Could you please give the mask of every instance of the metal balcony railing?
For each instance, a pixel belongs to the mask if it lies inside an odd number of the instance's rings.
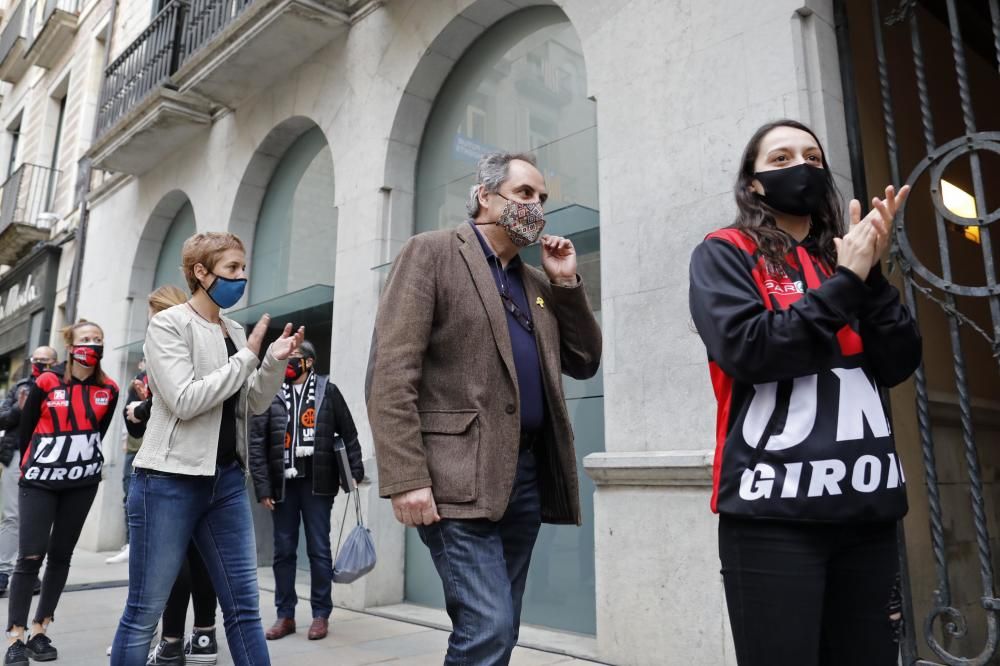
[[[251,4],[254,0],[191,0],[189,9],[184,24],[184,32],[180,62],[184,62],[194,53],[211,40]]]
[[[56,10],[61,10],[68,13],[75,14],[79,14],[80,8],[80,0],[46,0],[44,15],[44,23],[49,20]]]
[[[50,222],[48,216],[41,214],[49,212],[54,186],[60,171],[33,164],[22,164],[0,187],[0,235],[12,224],[20,224],[45,229]]]
[[[6,60],[18,38],[23,36],[25,0],[22,0],[17,6],[10,19],[0,35],[0,63]]]
[[[133,108],[153,90],[168,80],[169,76],[175,72],[179,63],[181,35],[188,4],[185,0],[172,0],[138,37],[106,70],[101,92],[98,112],[97,135],[102,134]]]
[[[32,4],[29,10],[29,14],[26,27],[27,37],[29,44],[28,49],[30,50],[35,42],[44,30],[49,21],[57,10],[72,14],[79,14],[80,6],[80,0],[46,0],[43,7],[40,2]],[[39,6],[43,11],[41,23],[36,26],[35,17],[35,13]]]

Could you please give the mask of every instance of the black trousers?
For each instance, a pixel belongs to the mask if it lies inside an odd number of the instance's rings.
[[[193,540],[189,545],[186,558],[182,565],[168,598],[162,617],[162,636],[172,638],[182,638],[185,634],[185,625],[189,598],[194,606],[194,626],[200,628],[213,627],[215,623],[217,599],[208,571],[200,554]]]
[[[19,552],[9,589],[8,631],[14,626],[26,627],[34,585],[44,558],[46,565],[40,596],[33,621],[40,623],[54,615],[57,604],[65,586],[73,552],[98,489],[97,483],[88,486],[57,491],[30,486],[20,486],[19,491]]]
[[[753,520],[719,516],[719,552],[738,666],[896,666],[898,657],[897,635],[901,626],[898,580],[898,558],[895,523],[836,525]]]

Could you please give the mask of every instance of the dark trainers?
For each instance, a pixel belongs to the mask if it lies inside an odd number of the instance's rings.
[[[146,666],[183,666],[184,662],[184,644],[180,640],[172,641],[161,638],[159,643],[153,649],[149,654],[149,659],[146,660]]]
[[[195,629],[186,643],[184,650],[185,657],[188,664],[204,664],[213,665],[217,663],[217,657],[218,647],[215,629],[207,630],[201,630]]]
[[[25,645],[23,641],[19,639],[8,647],[5,655],[4,666],[29,666],[29,661],[26,654]]]
[[[25,646],[25,651],[28,657],[36,661],[52,661],[57,659],[58,653],[51,643],[51,639],[45,634],[37,634],[31,636]]]

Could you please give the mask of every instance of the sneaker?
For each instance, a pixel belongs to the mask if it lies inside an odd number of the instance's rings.
[[[183,666],[185,663],[185,658],[183,652],[183,644],[181,640],[169,641],[162,639],[152,650],[146,662],[146,666]]]
[[[127,562],[129,559],[129,545],[125,544],[120,552],[110,557],[105,560],[106,564],[115,564]]]
[[[10,575],[6,573],[0,573],[0,597],[3,597],[8,591]]]
[[[8,647],[5,655],[4,666],[29,666],[29,661],[26,652],[24,642],[19,639]]]
[[[51,639],[45,634],[37,634],[31,636],[25,646],[25,652],[30,659],[37,661],[52,661],[57,659],[58,653],[51,643]]]
[[[218,647],[215,629],[205,630],[201,630],[195,629],[185,644],[184,651],[187,663],[192,664],[206,664],[213,665],[217,663],[217,657]]]

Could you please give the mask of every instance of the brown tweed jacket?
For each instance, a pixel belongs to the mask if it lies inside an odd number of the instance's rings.
[[[507,505],[516,470],[520,431],[519,394],[506,315],[482,247],[469,223],[454,229],[419,234],[408,241],[394,263],[379,305],[366,382],[366,398],[379,472],[380,494],[384,497],[414,489],[431,486],[441,517],[501,519]],[[581,283],[569,289],[552,285],[542,271],[524,265],[522,275],[538,345],[549,417],[536,450],[543,522],[580,524],[577,467],[571,427],[564,400],[561,372],[580,379],[594,376],[600,363],[602,335]]]

